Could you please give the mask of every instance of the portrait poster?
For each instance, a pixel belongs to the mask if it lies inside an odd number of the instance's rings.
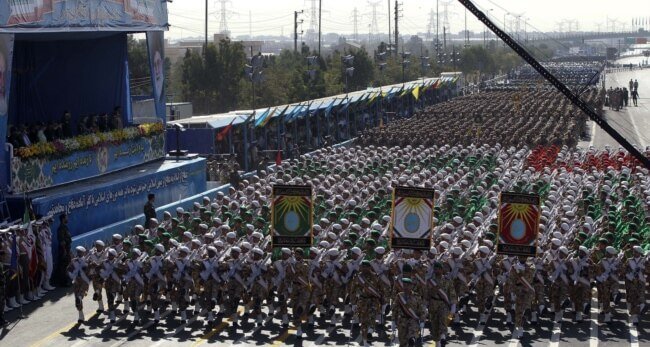
[[[165,108],[165,92],[164,90],[165,82],[164,69],[165,71],[164,48],[164,32],[160,31],[149,31],[146,35],[148,48],[153,89],[153,96],[157,117],[164,119],[166,117]]]

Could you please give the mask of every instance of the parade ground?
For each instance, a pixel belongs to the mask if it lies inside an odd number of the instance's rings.
[[[49,299],[24,307],[25,319],[16,319],[18,312],[14,310],[8,314],[8,319],[13,322],[2,332],[2,345],[41,347],[52,346],[197,346],[208,344],[250,346],[277,345],[311,346],[322,345],[359,345],[360,339],[357,328],[349,335],[349,320],[342,319],[342,312],[338,313],[339,323],[333,328],[326,319],[317,321],[314,330],[304,327],[305,335],[299,340],[294,337],[295,328],[291,325],[288,329],[282,328],[279,316],[272,319],[267,318],[263,326],[259,328],[252,319],[235,329],[227,318],[218,321],[213,328],[207,328],[203,321],[204,315],[199,319],[189,318],[187,325],[181,325],[179,319],[165,320],[170,311],[162,313],[162,319],[158,325],[146,320],[142,326],[132,325],[132,315],[127,320],[118,318],[116,324],[110,325],[106,316],[94,314],[95,304],[87,297],[85,314],[88,321],[82,325],[77,324],[73,296],[61,289],[48,294]],[[565,314],[561,323],[553,323],[550,314],[543,316],[537,324],[525,323],[523,337],[518,341],[510,339],[512,327],[505,325],[505,314],[499,303],[485,326],[478,325],[478,313],[473,311],[463,316],[459,325],[451,326],[448,346],[558,346],[624,346],[637,347],[650,346],[650,320],[646,314],[637,327],[629,323],[624,299],[617,307],[611,323],[599,323],[595,291],[593,292],[591,315],[581,323],[572,322],[569,312]],[[398,345],[397,339],[390,341],[390,324],[386,324],[386,331],[379,331],[379,337],[372,340],[372,345],[381,346]],[[428,338],[428,328],[424,328],[424,346],[436,345]]]
[[[213,326],[208,327],[205,321],[205,315],[188,315],[188,322],[182,325],[177,315],[172,320],[169,307],[162,313],[160,323],[155,325],[150,312],[146,314],[142,325],[134,325],[132,314],[125,318],[119,313],[116,324],[110,324],[107,315],[95,313],[96,305],[88,295],[84,301],[84,313],[87,320],[82,324],[77,324],[77,314],[71,288],[59,288],[51,292],[43,299],[7,313],[5,318],[11,323],[3,328],[0,336],[1,346],[20,346],[43,347],[66,346],[80,347],[95,346],[197,346],[210,344],[248,346],[283,345],[306,346],[329,345],[359,345],[361,341],[358,328],[350,330],[350,320],[344,317],[342,312],[337,312],[337,325],[331,325],[329,319],[317,319],[314,328],[303,325],[303,339],[297,339],[294,335],[296,327],[291,325],[287,328],[282,327],[280,315],[270,316],[266,311],[263,325],[257,325],[252,317],[235,327],[228,317],[220,315]],[[523,337],[518,340],[512,338],[512,326],[507,325],[502,302],[495,302],[495,307],[485,325],[478,325],[479,315],[474,305],[468,305],[470,311],[461,316],[460,324],[450,326],[447,346],[572,346],[611,346],[650,347],[650,316],[641,314],[639,325],[630,324],[625,299],[618,303],[610,323],[603,323],[598,313],[597,295],[595,288],[592,292],[591,311],[582,322],[576,324],[567,310],[562,320],[556,323],[548,313],[541,316],[539,323],[525,323]],[[607,86],[626,86],[630,78],[638,79],[641,98],[638,107],[630,106],[620,111],[606,110],[607,119],[634,144],[643,147],[650,145],[650,69],[611,73],[607,75]],[[392,337],[391,327],[389,322],[375,334],[370,344],[374,346],[398,345],[397,339]],[[616,146],[615,142],[598,128],[591,128],[592,138],[589,144],[597,147]],[[430,336],[429,329],[426,325],[423,332],[423,346],[435,345]],[[243,312],[244,308],[240,306],[238,311]],[[622,292],[626,286],[620,285]]]
[[[605,107],[605,115],[608,122],[634,145],[644,148],[650,144],[650,87],[646,81],[650,81],[650,69],[645,69],[639,70],[630,70],[606,74],[606,88],[613,87],[628,88],[629,79],[637,79],[639,82],[638,92],[640,96],[638,103],[638,107],[634,107],[630,98],[628,107],[618,111],[611,110]],[[591,132],[592,136],[589,142],[584,142],[580,145],[592,145],[598,148],[603,148],[607,146],[614,148],[618,148],[618,143],[601,129],[593,122],[589,122]]]

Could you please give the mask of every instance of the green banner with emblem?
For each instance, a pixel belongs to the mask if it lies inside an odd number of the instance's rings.
[[[310,247],[312,244],[313,207],[312,186],[286,185],[273,185],[272,210],[272,240],[274,248],[281,247]]]

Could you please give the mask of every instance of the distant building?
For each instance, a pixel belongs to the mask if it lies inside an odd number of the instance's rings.
[[[182,120],[180,119],[191,118],[193,115],[193,106],[191,102],[172,102],[166,104],[166,113],[167,121]]]
[[[202,55],[204,42],[206,41],[197,39],[191,39],[187,40],[182,40],[172,43],[165,39],[165,56],[170,59],[171,62],[174,63],[183,58],[188,50],[193,51]],[[244,40],[240,41],[234,41],[242,44],[245,54],[249,57],[253,51],[253,54],[264,53],[263,48],[265,44],[265,41],[253,40]],[[229,38],[223,34],[214,34],[212,43],[214,43],[217,47],[220,41]]]

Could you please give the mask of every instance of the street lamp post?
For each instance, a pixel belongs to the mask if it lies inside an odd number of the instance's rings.
[[[354,55],[347,55],[342,57],[341,57],[343,65],[345,69],[344,73],[345,75],[345,89],[346,97],[348,104],[346,108],[346,122],[347,120],[346,134],[349,139],[350,135],[350,128],[349,109],[350,105],[349,104],[350,101],[348,95],[348,77],[352,77],[354,73]],[[337,123],[337,130],[339,129]]]

